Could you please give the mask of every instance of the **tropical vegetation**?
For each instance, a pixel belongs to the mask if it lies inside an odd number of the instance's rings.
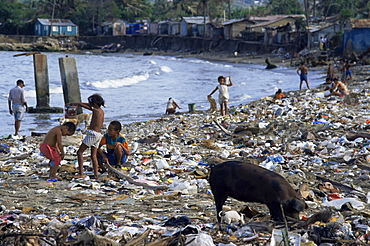
[[[243,18],[249,15],[288,14],[305,14],[311,20],[321,20],[333,16],[337,16],[340,21],[345,22],[350,18],[370,18],[370,1],[366,0],[262,0],[255,5],[254,2],[248,5],[233,4],[232,0],[150,0],[43,0],[0,0],[0,34],[33,34],[33,25],[37,18],[47,18],[70,19],[79,26],[80,35],[95,35],[96,26],[102,22],[115,18],[122,19],[129,22],[141,21],[145,20],[150,21],[175,20],[185,16],[208,16],[213,20],[218,18],[223,19]]]

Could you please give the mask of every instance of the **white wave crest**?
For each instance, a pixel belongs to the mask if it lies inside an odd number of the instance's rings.
[[[146,73],[145,74],[135,75],[132,76],[119,79],[108,80],[89,82],[87,82],[86,85],[89,85],[98,88],[119,88],[128,85],[136,84],[142,81],[148,80],[150,74]]]
[[[245,101],[251,98],[251,96],[247,94],[243,94],[239,96],[236,98],[236,99],[241,102]]]
[[[49,92],[52,94],[62,94],[63,92],[62,86],[57,87],[49,88]]]
[[[25,95],[26,99],[29,97],[36,97],[36,90],[25,90]]]
[[[168,73],[172,72],[173,71],[170,67],[166,66],[162,66],[160,67],[161,71]]]

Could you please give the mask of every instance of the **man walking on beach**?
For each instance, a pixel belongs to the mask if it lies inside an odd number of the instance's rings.
[[[8,99],[9,113],[12,115],[14,112],[15,126],[15,135],[19,135],[18,134],[20,128],[21,122],[24,118],[24,113],[29,111],[23,87],[25,86],[23,80],[17,80],[16,84],[18,85],[10,90]]]
[[[300,67],[297,69],[297,73],[300,77],[300,91],[302,88],[302,84],[304,80],[306,83],[307,88],[310,89],[310,88],[307,75],[308,73],[308,69],[305,65],[304,67],[304,63],[302,62]]]

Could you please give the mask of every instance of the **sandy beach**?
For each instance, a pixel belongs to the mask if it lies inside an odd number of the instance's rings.
[[[77,159],[76,152],[83,137],[83,132],[64,138],[63,142],[67,153],[58,173],[64,181],[54,182],[47,181],[48,161],[40,155],[38,149],[43,137],[37,136],[20,139],[1,139],[0,157],[1,209],[0,219],[2,230],[0,235],[2,242],[10,243],[25,240],[31,245],[81,245],[94,242],[98,245],[176,245],[168,243],[179,238],[174,233],[185,228],[185,224],[164,225],[170,218],[186,216],[198,236],[205,234],[202,245],[269,245],[274,236],[271,229],[280,230],[285,226],[270,222],[269,212],[265,204],[247,203],[228,198],[223,210],[242,211],[247,204],[256,216],[247,219],[244,225],[235,224],[222,231],[218,230],[214,202],[207,179],[210,165],[229,160],[250,162],[280,174],[305,198],[308,206],[301,214],[302,221],[319,212],[330,210],[329,220],[317,222],[313,220],[303,226],[296,222],[289,224],[289,234],[300,238],[302,245],[319,245],[324,242],[333,245],[364,245],[368,243],[369,199],[370,186],[368,141],[366,137],[354,137],[353,133],[368,132],[370,119],[368,79],[370,75],[369,68],[358,65],[353,67],[354,79],[346,82],[351,93],[345,97],[322,97],[323,88],[308,90],[284,92],[286,100],[273,100],[270,95],[245,105],[232,105],[229,116],[220,117],[218,112],[200,111],[164,116],[156,120],[123,125],[122,133],[127,137],[131,148],[138,147],[129,157],[128,166],[118,170],[123,176],[112,173],[101,173],[100,180],[73,180],[77,170]],[[268,55],[254,57],[204,53],[195,57],[210,60],[264,64],[267,57],[277,66],[290,66],[290,62]],[[84,164],[87,175],[92,175],[89,152],[85,151]],[[88,230],[94,233],[90,238],[80,237]],[[321,69],[326,74],[326,66],[308,69]],[[184,232],[184,238],[197,238],[188,235]],[[323,235],[325,230],[333,233]],[[347,137],[348,132],[352,132],[351,137]]]

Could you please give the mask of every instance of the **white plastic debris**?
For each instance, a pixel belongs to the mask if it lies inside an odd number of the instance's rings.
[[[326,206],[333,207],[339,210],[340,209],[341,209],[344,204],[349,203],[354,209],[361,210],[365,208],[364,203],[354,198],[340,198],[342,199],[337,199],[327,202],[322,203],[322,206]]]
[[[157,169],[168,169],[170,167],[166,160],[164,159],[159,159],[156,161],[156,165]]]
[[[213,240],[211,236],[207,234],[203,233],[199,233],[201,234],[193,235],[188,235],[186,239],[185,245],[190,246],[214,246]]]

